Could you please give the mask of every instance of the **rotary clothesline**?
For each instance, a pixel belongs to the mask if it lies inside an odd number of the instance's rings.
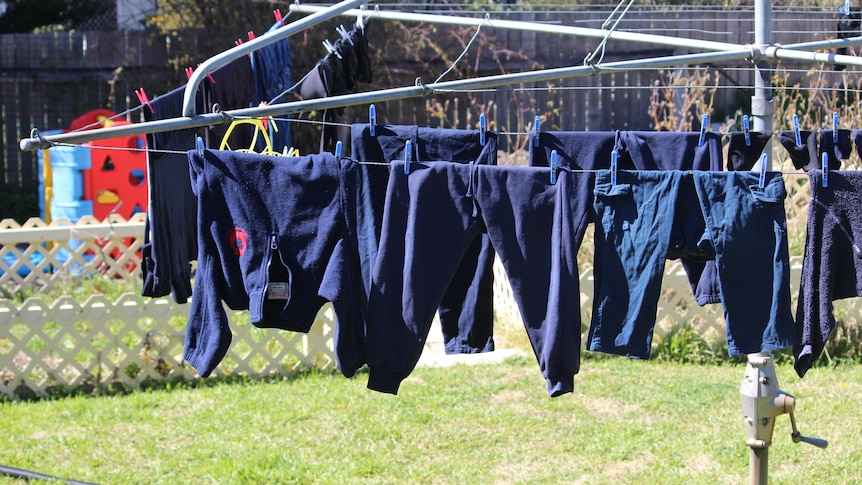
[[[769,59],[789,59],[849,65],[862,65],[862,59],[856,56],[804,52],[808,50],[845,48],[862,44],[862,37],[793,44],[788,46],[772,45],[731,45],[730,50],[625,61],[620,61],[542,70],[523,73],[505,74],[426,84],[420,80],[412,87],[395,88],[250,108],[246,108],[203,115],[195,115],[194,103],[190,101],[197,86],[212,69],[306,28],[316,22],[337,15],[362,1],[348,0],[233,48],[204,62],[192,74],[184,95],[183,117],[70,133],[42,136],[35,128],[32,136],[21,140],[20,148],[25,151],[48,148],[52,142],[80,143],[115,137],[154,133],[229,123],[232,117],[273,117],[316,110],[323,110],[424,96],[449,90],[480,89],[526,83],[539,83],[568,78],[590,76],[607,72],[618,72],[640,69],[655,69],[695,64],[750,59],[754,61]],[[615,31],[607,38],[618,38],[622,40],[661,41],[653,36]],[[510,22],[503,24],[539,32],[548,31],[548,25],[532,25],[522,22]],[[581,29],[571,35],[586,35],[603,38],[609,32],[599,29]],[[452,16],[422,16],[423,21],[443,23],[452,18],[459,22],[465,20]],[[723,43],[701,44],[694,41],[693,46],[713,50],[729,46]],[[680,45],[680,39],[665,38],[674,45]],[[467,19],[479,26],[487,20]],[[364,15],[358,10],[355,15]]]

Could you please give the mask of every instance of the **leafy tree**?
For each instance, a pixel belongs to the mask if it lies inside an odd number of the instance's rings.
[[[74,28],[77,24],[108,12],[115,4],[102,0],[6,0],[6,10],[0,18],[0,33],[27,33],[44,26],[59,26],[64,29]]]
[[[207,56],[224,50],[232,46],[235,39],[240,38],[246,39],[248,30],[254,30],[257,35],[263,34],[262,21],[267,18],[274,22],[272,5],[266,2],[227,0],[159,0],[157,4],[157,14],[150,19],[150,25],[164,32],[180,32],[192,29],[205,33],[197,38],[199,42],[203,39],[203,44],[195,45],[196,54]]]

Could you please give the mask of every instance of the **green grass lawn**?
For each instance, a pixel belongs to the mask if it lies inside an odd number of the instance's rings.
[[[748,461],[739,392],[744,365],[705,366],[628,360],[624,358],[585,359],[573,393],[550,399],[533,357],[511,357],[502,363],[418,369],[404,382],[398,397],[366,390],[366,373],[349,380],[336,374],[312,371],[287,379],[258,382],[205,382],[200,386],[114,395],[0,404],[0,464],[77,480],[108,484],[291,483],[451,483],[455,484],[560,483],[747,483]],[[770,455],[770,483],[862,483],[862,365],[812,369],[802,380],[785,364],[777,367],[781,388],[797,397],[796,419],[802,434],[831,440],[827,450],[791,442],[789,417],[779,416]],[[17,482],[0,478],[0,484]]]

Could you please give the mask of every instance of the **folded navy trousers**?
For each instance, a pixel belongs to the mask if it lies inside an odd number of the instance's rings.
[[[367,327],[368,387],[383,392],[396,393],[402,380],[412,371],[421,354],[434,313],[466,250],[485,230],[505,269],[534,351],[551,396],[571,392],[580,361],[580,310],[578,273],[576,255],[585,229],[587,209],[573,193],[590,191],[592,175],[561,169],[556,184],[550,184],[550,172],[547,168],[494,166],[450,163],[412,163],[409,175],[404,174],[403,162],[392,162],[379,251],[374,272]]]
[[[406,142],[411,141],[412,160],[425,162],[442,161],[496,165],[497,151],[497,138],[495,133],[487,132],[485,145],[480,144],[480,132],[476,130],[442,129],[411,126],[376,125],[374,137],[370,132],[370,124],[353,124],[351,128],[351,143],[352,157],[361,162],[372,162],[359,165],[357,181],[357,234],[363,280],[366,291],[370,290],[372,273],[379,245],[389,173],[388,165],[374,163],[405,159]],[[494,350],[493,331],[493,269],[494,253],[487,235],[483,234],[472,242],[466,250],[461,262],[442,298],[438,309],[446,354],[487,352]]]

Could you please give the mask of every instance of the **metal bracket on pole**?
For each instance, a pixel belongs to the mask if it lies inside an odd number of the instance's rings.
[[[789,414],[792,429],[791,436],[794,443],[804,442],[824,449],[829,445],[826,440],[801,436],[796,426],[794,415],[796,400],[793,396],[779,389],[778,381],[773,362],[773,354],[766,352],[748,355],[748,363],[740,389],[747,438],[746,443],[750,448],[750,484],[755,485],[766,485],[768,481],[768,449],[771,444],[776,418],[782,414]]]

